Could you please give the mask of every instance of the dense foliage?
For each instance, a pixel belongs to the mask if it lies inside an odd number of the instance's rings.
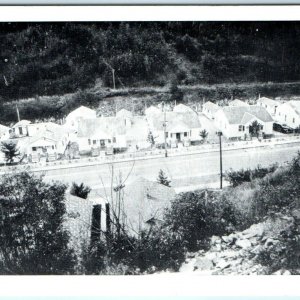
[[[66,186],[58,183],[47,184],[40,178],[23,171],[22,173],[11,174],[2,176],[0,183],[0,208],[1,212],[0,233],[0,251],[1,259],[0,266],[1,274],[13,275],[21,274],[32,275],[37,274],[41,275],[46,274],[68,274],[73,273],[76,261],[76,257],[68,246],[69,237],[68,233],[64,230],[63,223],[65,212],[65,205],[64,201]]]
[[[299,80],[299,72],[300,64],[298,58],[300,42],[300,24],[296,22],[168,22],[153,23],[4,23],[0,24],[1,47],[0,52],[0,62],[2,73],[0,84],[0,96],[6,100],[24,98],[40,95],[59,95],[72,92],[99,84],[113,88],[112,68],[115,69],[115,82],[117,88],[138,85],[163,85],[174,80],[185,84],[237,82],[278,82]],[[180,93],[174,85],[173,94]]]
[[[84,185],[84,183],[78,184],[74,182],[73,182],[71,187],[70,194],[84,199],[87,199],[88,196],[91,191],[91,188],[88,186]]]
[[[236,171],[231,170],[226,173],[225,176],[226,178],[229,182],[231,186],[235,187],[245,182],[250,182],[255,179],[258,178],[262,178],[266,176],[267,174],[272,173],[277,169],[278,166],[279,165],[275,164],[269,167],[265,167],[257,166],[254,170],[248,169],[245,170],[243,169]]]

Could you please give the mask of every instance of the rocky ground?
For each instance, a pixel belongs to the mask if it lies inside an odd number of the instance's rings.
[[[228,275],[226,274],[255,275],[273,274],[280,275],[290,275],[291,271],[286,268],[282,268],[270,271],[270,267],[264,266],[259,263],[259,255],[263,252],[267,252],[280,244],[281,248],[283,243],[281,237],[283,232],[287,232],[300,219],[298,210],[293,217],[282,214],[277,214],[265,220],[264,222],[253,225],[243,232],[238,232],[222,237],[213,236],[210,241],[210,249],[207,251],[202,250],[194,253],[188,253],[185,262],[181,267],[180,272],[195,272],[204,275]]]

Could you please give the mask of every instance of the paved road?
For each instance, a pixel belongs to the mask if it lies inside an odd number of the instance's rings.
[[[134,162],[118,162],[113,164],[114,174],[114,187],[121,173],[123,179],[127,178],[127,183],[132,182],[136,177],[142,176],[150,180],[156,180],[159,170],[162,169],[172,181],[172,186],[176,188],[185,190],[189,187],[203,186],[218,182],[219,176],[219,152],[212,152],[210,153],[194,154],[190,155],[173,157],[148,159],[146,160],[138,160]],[[231,168],[237,170],[244,168],[253,168],[258,165],[267,166],[275,162],[282,164],[292,159],[300,149],[300,144],[291,144],[289,145],[278,145],[273,148],[254,148],[225,151],[223,153],[223,171],[225,172]],[[95,190],[103,190],[103,186],[107,189],[111,186],[112,170],[112,164],[106,164],[95,166],[89,166],[58,170],[50,170],[45,172],[45,180],[58,180],[67,183],[75,182],[79,183],[83,182],[91,187]]]

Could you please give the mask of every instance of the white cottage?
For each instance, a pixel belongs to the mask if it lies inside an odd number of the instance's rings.
[[[300,126],[300,101],[298,101],[292,100],[294,101],[289,101],[278,106],[275,117],[277,121],[283,124],[285,124],[294,129]]]
[[[96,118],[96,111],[84,106],[81,106],[69,113],[65,120],[65,124],[66,126],[75,130],[78,130],[78,123],[80,120],[81,119],[89,119]]]
[[[151,119],[148,120],[149,124],[149,129],[152,133],[155,139],[156,143],[160,144],[164,143],[164,132],[166,132],[166,139],[168,144],[180,143],[187,144],[201,140],[200,133],[201,129],[201,125],[197,114],[193,113],[185,113],[169,112],[154,115]],[[166,124],[166,128],[164,128],[165,122]]]
[[[273,119],[266,109],[262,107],[258,106],[239,106],[233,107],[227,106],[218,111],[215,116],[215,124],[220,131],[222,131],[223,135],[227,138],[242,138],[249,135],[249,131],[254,121],[257,121],[261,126],[260,131],[262,134],[269,135],[273,134]]]
[[[265,108],[271,115],[271,116],[275,116],[278,108],[280,104],[280,102],[274,100],[269,98],[264,97],[257,99],[257,105]]]
[[[215,118],[215,114],[220,110],[220,107],[216,104],[211,102],[211,101],[207,101],[209,102],[204,103],[202,109],[203,114],[207,116],[209,119],[213,119]]]
[[[196,113],[192,108],[183,104],[180,104],[176,105],[173,109],[174,112],[183,113]]]
[[[227,104],[230,106],[249,106],[249,104],[244,101],[237,99],[231,101]]]

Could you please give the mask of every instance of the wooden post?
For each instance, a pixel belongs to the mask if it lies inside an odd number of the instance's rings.
[[[110,204],[108,203],[105,204],[106,221],[106,234],[109,235],[111,234],[111,225],[110,210]]]
[[[92,246],[96,244],[100,241],[101,233],[101,212],[102,208],[100,204],[93,206],[92,215],[91,234],[91,244]]]

